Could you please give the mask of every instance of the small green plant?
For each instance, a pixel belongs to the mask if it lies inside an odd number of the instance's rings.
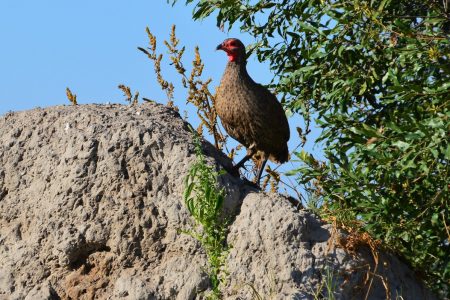
[[[74,95],[68,87],[66,89],[66,95],[68,99],[72,104],[72,105],[76,105],[78,104],[77,101],[77,97],[75,93]]]
[[[220,214],[224,199],[224,191],[217,186],[217,177],[219,173],[215,171],[213,166],[207,165],[205,158],[202,152],[200,138],[196,133],[194,138],[197,160],[190,169],[185,181],[185,188],[184,199],[189,212],[195,220],[195,227],[191,230],[184,232],[189,234],[199,241],[207,255],[209,265],[207,271],[211,281],[212,289],[212,293],[207,296],[210,299],[219,299],[221,294],[219,287],[220,283],[224,281],[226,276],[224,269],[226,255],[228,252],[228,246],[226,245],[227,221],[222,218]]]
[[[336,289],[336,284],[333,271],[330,266],[326,266],[321,274],[322,274],[322,280],[313,293],[314,300],[319,300],[323,299],[332,300],[336,299],[334,293]]]

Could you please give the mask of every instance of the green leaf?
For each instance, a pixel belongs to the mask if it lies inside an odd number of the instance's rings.
[[[386,4],[389,4],[390,2],[390,0],[385,0],[381,1],[381,2],[378,8],[378,12],[384,11],[382,10],[385,8]]]
[[[426,122],[426,125],[430,126],[432,128],[436,128],[443,127],[444,125],[443,120],[439,118],[434,118],[427,121],[429,122]]]
[[[404,131],[393,122],[389,121],[387,122],[386,123],[386,127],[387,127],[393,130],[398,133],[402,133]]]
[[[449,160],[450,160],[450,144],[448,145],[447,146],[447,147],[444,153],[446,159]]]
[[[438,87],[436,91],[441,92],[449,89],[450,87],[450,81],[448,82],[446,82],[441,85],[443,86]]]
[[[386,82],[389,77],[389,73],[387,71],[384,76],[382,78],[382,82],[383,84],[386,83]]]
[[[359,95],[363,95],[367,89],[367,84],[365,81],[361,86],[359,91]]]
[[[308,164],[311,164],[315,162],[315,160],[312,155],[302,149],[300,153],[297,152],[295,153],[297,157],[298,157],[304,162]]]
[[[398,148],[402,151],[403,151],[407,150],[410,146],[411,145],[407,143],[402,141],[396,141],[392,143],[392,145],[397,147]]]
[[[371,137],[379,137],[379,138],[383,137],[376,129],[364,123],[362,123],[362,126],[366,135],[366,136]]]
[[[433,148],[432,148],[430,149],[429,149],[435,159],[437,159],[439,155],[438,150]]]
[[[338,49],[338,56],[342,57],[341,56],[341,55],[343,51],[345,48],[345,46],[344,45],[340,45]]]
[[[431,224],[434,226],[438,225],[439,215],[438,213],[434,213],[432,216],[431,220]]]
[[[318,33],[318,30],[314,27],[307,23],[300,21],[298,21],[298,25],[304,30],[302,31],[313,33]]]
[[[218,212],[222,206],[224,201],[224,196],[220,194],[221,195],[218,195],[215,208],[215,211]]]

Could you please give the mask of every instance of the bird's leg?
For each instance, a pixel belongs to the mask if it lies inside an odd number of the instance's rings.
[[[243,166],[245,162],[247,162],[253,155],[253,153],[247,153],[247,155],[232,168],[235,168],[237,170]]]
[[[246,162],[255,154],[254,145],[252,145],[248,148],[246,156],[234,166],[233,167],[231,172],[230,173],[234,176],[239,176],[239,170],[244,164]]]
[[[260,181],[263,171],[268,159],[266,158],[264,158],[262,162],[258,171],[257,177],[256,180],[255,184],[259,186]]]

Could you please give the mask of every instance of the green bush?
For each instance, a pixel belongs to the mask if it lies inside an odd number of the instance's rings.
[[[404,257],[443,298],[447,296],[450,277],[449,161],[450,157],[450,9],[446,1],[423,0],[401,1],[379,0],[365,1],[325,0],[231,1],[227,0],[201,1],[186,0],[195,4],[193,17],[198,20],[216,12],[219,27],[238,26],[255,37],[255,44],[249,47],[261,61],[269,61],[275,76],[273,85],[283,96],[285,108],[302,115],[308,125],[312,118],[323,131],[318,141],[323,143],[326,162],[319,162],[308,153],[300,152],[296,154],[300,161],[299,167],[292,172],[307,189],[320,199],[322,206],[337,213],[343,210],[349,215],[362,222],[364,229]]]

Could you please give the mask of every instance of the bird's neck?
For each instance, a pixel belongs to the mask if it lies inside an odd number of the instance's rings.
[[[239,74],[247,74],[246,65],[246,61],[230,61],[227,63],[226,70],[227,72]]]
[[[236,81],[243,85],[250,86],[256,84],[253,80],[249,75],[246,68],[246,63],[245,61],[243,62],[228,62],[225,71],[224,75],[223,80],[230,82],[236,82]]]

